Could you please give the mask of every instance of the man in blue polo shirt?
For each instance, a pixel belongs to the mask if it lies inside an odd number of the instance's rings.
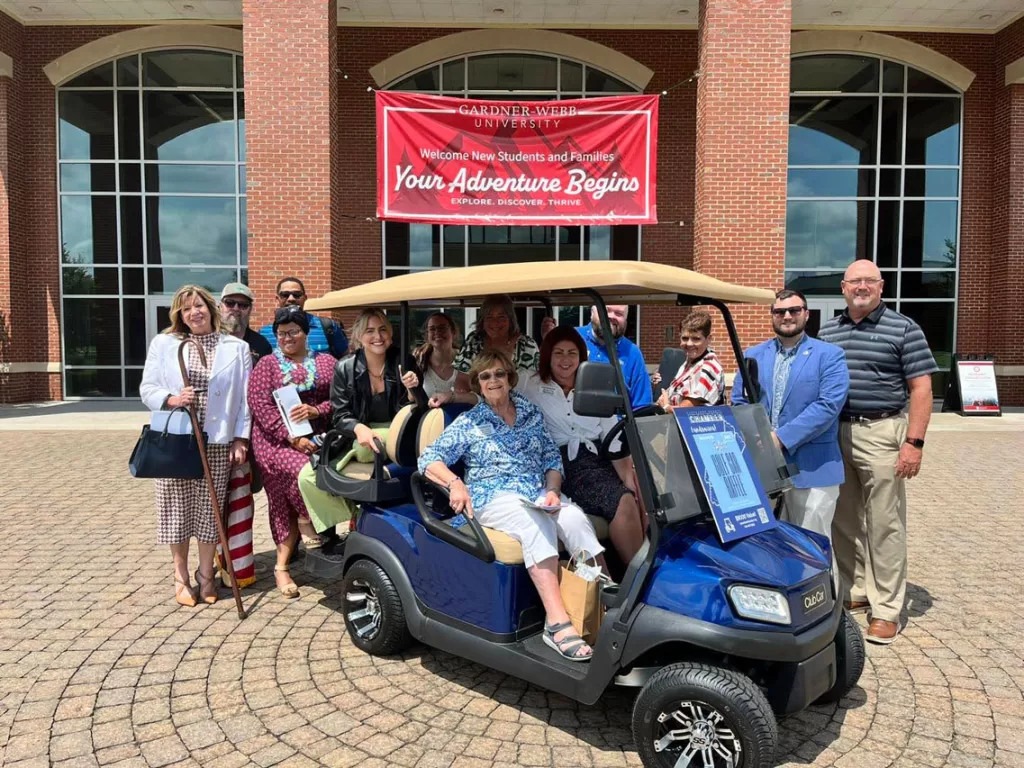
[[[309,323],[309,333],[307,339],[307,346],[310,351],[327,352],[339,360],[348,353],[349,342],[342,325],[329,318],[321,318],[306,312]],[[277,304],[279,308],[291,305],[296,305],[303,309],[307,298],[303,282],[295,277],[287,277],[278,282],[276,292]],[[270,342],[272,348],[277,348],[277,339],[273,332],[273,326],[268,324],[260,329],[260,334]]]
[[[625,305],[608,305],[606,309],[616,347],[616,351],[629,392],[632,408],[637,409],[652,404],[652,390],[650,377],[640,348],[625,336],[629,307]],[[589,360],[599,362],[609,362],[606,343],[601,332],[600,321],[596,306],[591,309],[591,323],[577,328],[577,332],[581,335],[587,346]]]

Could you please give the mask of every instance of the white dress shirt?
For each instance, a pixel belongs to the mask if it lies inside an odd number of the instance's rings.
[[[581,446],[595,454],[599,454],[599,446],[604,437],[618,421],[615,417],[599,418],[579,415],[573,410],[574,390],[566,394],[556,381],[544,382],[536,372],[521,375],[517,389],[542,411],[548,433],[559,447],[567,446],[567,456],[570,461],[575,459]],[[614,452],[622,445],[620,437],[609,448]]]

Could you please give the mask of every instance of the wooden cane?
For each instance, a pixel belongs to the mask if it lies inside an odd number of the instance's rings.
[[[193,431],[196,436],[210,497],[220,542],[231,579],[234,598],[240,620],[247,616],[241,597],[231,558],[227,534],[221,512],[221,506],[214,483],[196,407],[195,399],[188,405]],[[186,338],[179,347],[178,359],[182,377],[186,386],[191,386],[183,352],[189,344],[194,345],[198,352],[203,366],[207,366],[205,351],[196,339]]]

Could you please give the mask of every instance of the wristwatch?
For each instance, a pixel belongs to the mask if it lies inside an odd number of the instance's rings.
[[[925,443],[925,439],[915,438],[906,438],[904,442],[918,449],[923,449]]]

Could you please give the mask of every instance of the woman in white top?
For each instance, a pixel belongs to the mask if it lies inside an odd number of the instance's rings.
[[[423,388],[432,405],[436,396],[453,394],[458,373],[454,365],[454,361],[456,353],[455,346],[458,336],[458,328],[452,317],[441,312],[435,312],[429,315],[421,330],[424,342],[413,354],[423,374]]]
[[[587,345],[573,327],[559,326],[547,333],[540,349],[538,372],[524,375],[517,389],[542,411],[548,432],[561,451],[565,478],[562,491],[588,514],[602,517],[608,521],[612,543],[623,563],[629,563],[643,544],[645,525],[636,499],[632,462],[629,457],[611,461],[598,457],[599,445],[618,420],[613,417],[601,419],[576,414],[573,407],[574,391],[577,369],[588,358]],[[610,446],[614,450],[618,448],[617,443]]]

